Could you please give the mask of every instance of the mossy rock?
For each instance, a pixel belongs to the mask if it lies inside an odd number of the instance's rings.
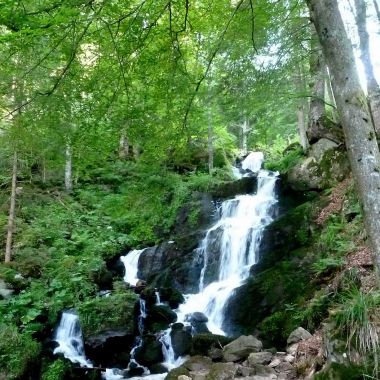
[[[164,380],[178,380],[178,377],[182,375],[189,376],[190,372],[185,368],[181,366],[170,371]]]
[[[196,355],[207,356],[210,349],[213,348],[221,348],[230,343],[234,339],[225,336],[208,333],[204,333],[202,334],[198,334],[194,336],[192,340],[192,344],[191,355]]]
[[[94,299],[78,305],[77,308],[84,336],[87,338],[93,336],[110,329],[114,330],[117,329],[126,331],[132,334],[134,326],[134,305],[138,298],[132,291],[124,291],[126,292],[112,294],[108,297],[98,297]]]

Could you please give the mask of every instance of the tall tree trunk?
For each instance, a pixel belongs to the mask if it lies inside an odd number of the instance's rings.
[[[248,142],[247,144],[249,134],[252,129],[249,124],[248,120],[245,117],[244,123],[240,125],[241,131],[241,149],[244,155],[245,154],[246,154],[248,150]]]
[[[65,188],[67,192],[71,192],[73,187],[72,180],[72,148],[69,140],[66,144],[65,157]]]
[[[210,175],[214,167],[214,156],[213,137],[213,132],[212,119],[211,106],[208,111],[208,167]]]
[[[337,0],[306,0],[322,46],[326,60],[331,71],[333,88],[342,121],[348,155],[360,200],[363,206],[365,226],[372,245],[378,274],[380,273],[380,155],[375,136],[375,132],[365,95],[361,88],[355,64],[354,55],[350,41],[347,36],[339,9]]]
[[[5,263],[9,263],[11,261],[12,251],[12,246],[14,227],[15,213],[16,197],[17,175],[18,164],[17,161],[17,153],[15,150],[13,157],[12,179],[11,190],[11,195],[9,212],[7,230],[7,235],[5,253]]]
[[[309,146],[306,132],[305,113],[305,109],[306,107],[304,97],[301,95],[305,93],[305,84],[303,74],[299,64],[297,68],[297,73],[295,77],[295,82],[297,90],[299,94],[299,99],[297,107],[298,128],[300,139],[300,143],[302,147],[304,152],[306,152]]]
[[[372,115],[374,126],[378,137],[380,137],[380,90],[379,85],[375,77],[371,58],[370,54],[369,39],[366,22],[367,17],[366,8],[366,4],[364,0],[355,0],[356,16],[356,22],[359,36],[361,56],[360,57],[365,69],[369,105]]]
[[[119,158],[121,159],[125,159],[128,157],[129,153],[129,143],[128,138],[127,138],[125,129],[123,129],[123,130],[120,137],[119,144]]]
[[[311,43],[310,66],[310,74],[312,81],[310,85],[311,89],[311,96],[309,114],[309,119],[307,131],[309,143],[312,144],[323,136],[325,113],[325,69],[324,59],[321,47],[319,43],[317,34],[314,26],[311,26]]]

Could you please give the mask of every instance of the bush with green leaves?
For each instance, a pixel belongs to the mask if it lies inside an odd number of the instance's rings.
[[[0,377],[9,380],[17,379],[28,372],[31,373],[40,354],[40,344],[33,339],[29,333],[20,333],[18,329],[15,325],[2,323],[0,326]]]

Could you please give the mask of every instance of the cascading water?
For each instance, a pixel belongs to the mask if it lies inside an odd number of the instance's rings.
[[[56,347],[53,353],[56,354],[63,354],[65,358],[69,359],[72,363],[79,363],[82,367],[93,368],[92,363],[86,359],[84,352],[84,347],[81,328],[80,329],[79,319],[77,315],[74,311],[66,311],[68,312],[63,312],[60,323],[56,331],[54,339],[60,346]]]
[[[258,261],[258,249],[264,228],[273,220],[271,216],[276,201],[275,192],[276,173],[260,170],[257,175],[257,194],[238,195],[233,199],[224,201],[221,206],[220,218],[208,231],[198,250],[203,257],[204,264],[201,272],[199,289],[199,293],[187,295],[185,303],[180,306],[178,312],[178,320],[182,322],[186,320],[186,315],[199,311],[209,318],[208,327],[212,333],[223,334],[223,310],[234,289],[241,285],[249,276],[250,267]],[[205,285],[205,279],[211,246],[215,242],[214,231],[219,231],[220,260],[217,280]],[[260,168],[262,161],[262,154],[251,154],[247,158],[250,162],[246,165],[253,168]]]

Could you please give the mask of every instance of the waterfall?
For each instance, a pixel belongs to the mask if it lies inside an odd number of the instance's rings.
[[[182,322],[186,321],[186,315],[199,311],[206,315],[209,319],[208,326],[211,332],[224,335],[223,326],[224,315],[223,310],[228,300],[236,288],[243,284],[248,277],[251,266],[258,262],[258,250],[264,229],[272,220],[273,207],[276,203],[275,190],[275,184],[278,174],[260,169],[258,177],[257,194],[239,195],[232,199],[224,201],[221,206],[219,219],[207,232],[198,249],[198,254],[203,255],[204,264],[200,276],[199,293],[185,296],[186,302],[179,307],[178,314],[178,321]],[[206,285],[205,281],[211,245],[216,243],[212,233],[218,231],[220,257],[217,280]],[[261,167],[263,156],[256,151],[247,156],[242,166],[247,168],[256,169]]]
[[[242,165],[242,169],[245,170],[249,170],[254,173],[258,172],[261,168],[262,164],[264,160],[264,156],[262,152],[250,152],[247,157],[243,160]]]
[[[137,278],[138,268],[138,261],[144,249],[140,250],[133,250],[129,252],[126,256],[121,256],[120,259],[123,262],[125,269],[124,281],[129,284],[133,286],[135,286],[137,283],[139,279]]]
[[[56,354],[63,354],[65,358],[69,359],[72,363],[79,363],[82,367],[93,368],[92,364],[86,358],[84,352],[84,347],[81,328],[80,329],[79,319],[77,315],[74,311],[66,311],[68,312],[63,312],[60,323],[57,329],[55,334],[54,339],[59,345],[55,349],[53,353]]]

